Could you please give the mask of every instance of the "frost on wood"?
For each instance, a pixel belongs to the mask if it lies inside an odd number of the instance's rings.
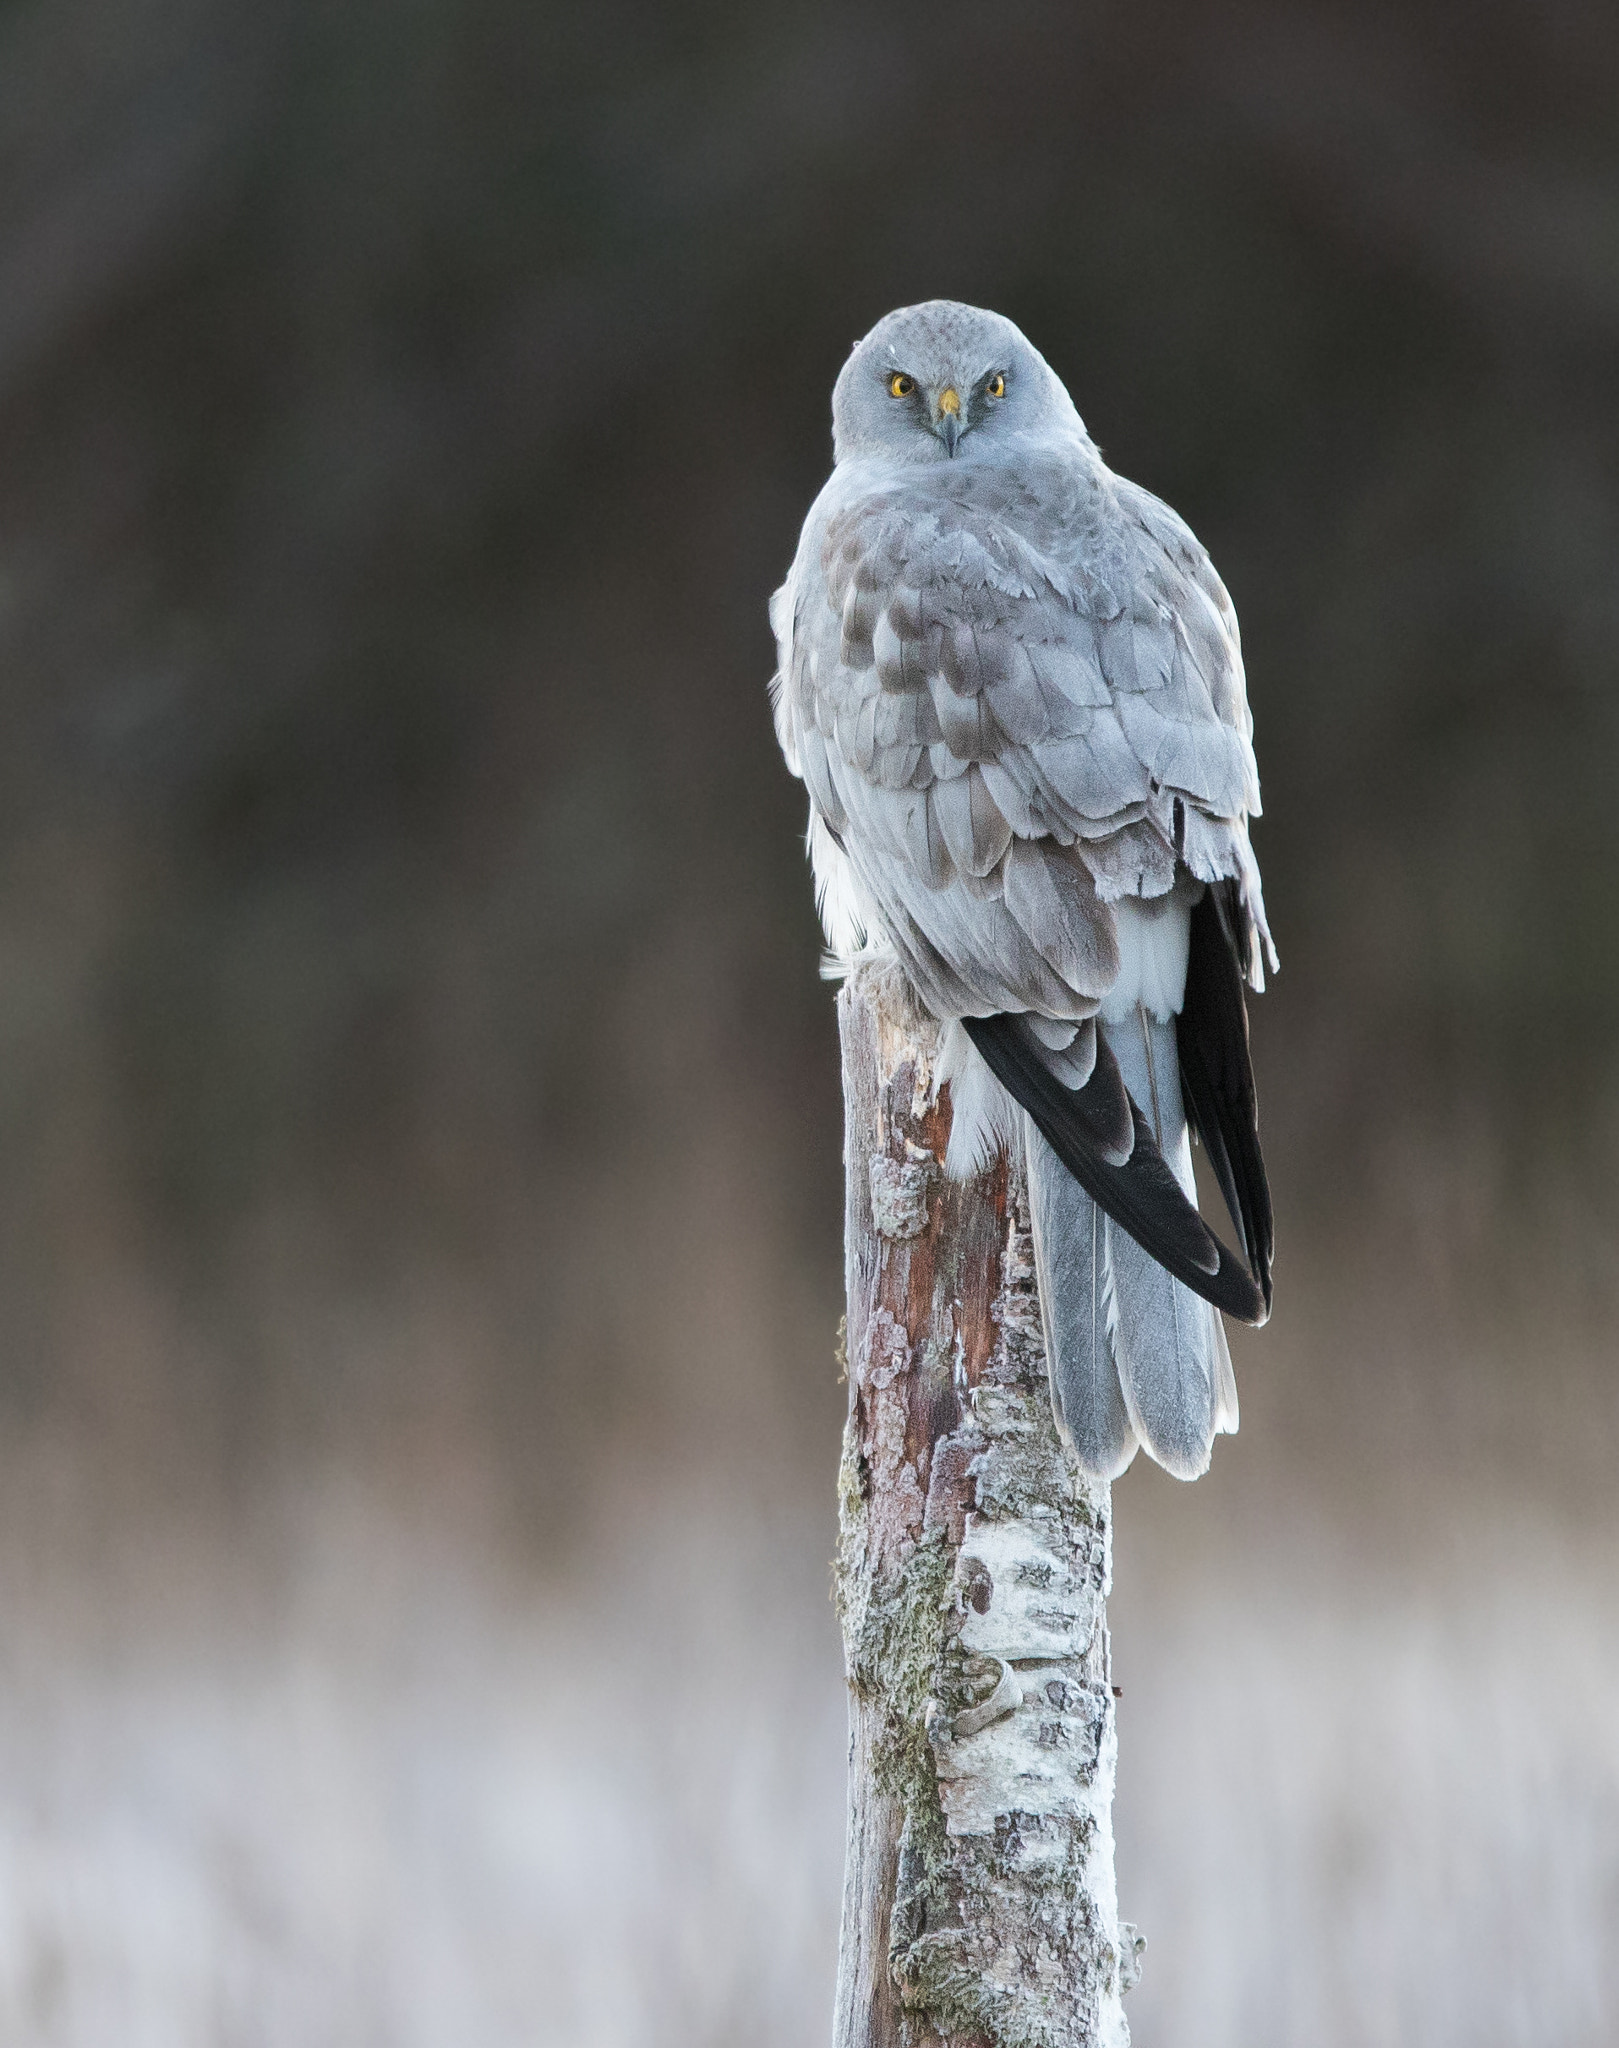
[[[1126,2048],[1121,1997],[1139,1971],[1140,1938],[1117,1922],[1111,1819],[1116,1743],[1105,1610],[1110,1564],[1109,1489],[1081,1480],[1066,1461],[1052,1422],[1025,1201],[1005,1161],[963,1186],[942,1177],[950,1108],[935,1092],[936,1027],[916,1011],[895,968],[880,962],[858,968],[840,995],[846,1117],[849,1410],[841,1471],[837,1592],[851,1693],[850,1806],[835,2048]]]

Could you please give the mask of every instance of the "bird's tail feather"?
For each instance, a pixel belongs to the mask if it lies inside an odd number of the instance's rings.
[[[1109,1255],[1118,1308],[1115,1355],[1123,1400],[1134,1431],[1155,1461],[1179,1478],[1194,1479],[1208,1468],[1214,1433],[1236,1427],[1235,1384],[1218,1312],[1174,1278],[1124,1231],[1110,1230]],[[1189,1199],[1196,1199],[1173,1021],[1159,1022],[1140,1009],[1129,1019],[1101,1027],[1132,1096],[1152,1117],[1160,1151]]]
[[[1082,1469],[1095,1478],[1111,1480],[1127,1467],[1137,1451],[1138,1438],[1125,1403],[1114,1353],[1118,1317],[1109,1252],[1110,1223],[1052,1150],[1026,1112],[1022,1117],[1032,1232],[1053,1407],[1058,1426]]]
[[[1221,1392],[1216,1311],[1186,1289],[1122,1232],[1113,1232],[1111,1248],[1119,1307],[1118,1375],[1132,1427],[1156,1462],[1180,1479],[1200,1477],[1209,1464]]]
[[[958,1059],[951,1069],[952,1093],[961,1088],[961,1127],[970,1134],[979,1128],[967,1111],[977,1099],[968,1083],[977,1083],[1001,1108],[978,1119],[986,1131],[1021,1126],[1039,1293],[1054,1412],[1060,1430],[1082,1469],[1101,1480],[1119,1476],[1141,1448],[1176,1477],[1194,1479],[1208,1468],[1214,1434],[1237,1430],[1238,1403],[1229,1350],[1220,1313],[1176,1279],[1127,1232],[1110,1221],[1055,1152],[1028,1111],[1015,1109],[959,1035]],[[1196,1197],[1174,1026],[1135,1012],[1125,1021],[1100,1028],[1130,1094],[1149,1120],[1164,1160],[1189,1201]]]
[[[1213,1317],[1215,1340],[1215,1363],[1217,1375],[1214,1423],[1215,1433],[1236,1434],[1239,1427],[1239,1407],[1235,1376],[1223,1321],[1217,1311]]]

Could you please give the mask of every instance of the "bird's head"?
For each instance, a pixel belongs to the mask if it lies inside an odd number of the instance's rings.
[[[1003,316],[952,301],[936,300],[890,312],[854,349],[837,380],[833,400],[835,458],[878,453],[911,462],[945,461],[961,455],[989,453],[1022,432],[1084,431],[1065,388],[1017,327]]]

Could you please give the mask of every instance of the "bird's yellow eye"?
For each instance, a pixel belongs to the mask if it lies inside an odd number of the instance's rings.
[[[888,381],[888,388],[892,397],[901,398],[911,395],[916,389],[914,379],[905,373],[896,371]]]
[[[993,399],[1001,399],[1005,394],[1005,380],[1003,374],[997,373],[988,382],[985,388],[987,396]]]

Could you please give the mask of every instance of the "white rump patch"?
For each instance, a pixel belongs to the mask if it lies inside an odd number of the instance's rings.
[[[1100,1016],[1110,1024],[1124,1023],[1141,1007],[1164,1023],[1180,1013],[1183,1004],[1188,959],[1191,909],[1202,890],[1186,884],[1184,876],[1170,893],[1152,898],[1124,897],[1112,904],[1120,959],[1119,974],[1100,1005]]]

